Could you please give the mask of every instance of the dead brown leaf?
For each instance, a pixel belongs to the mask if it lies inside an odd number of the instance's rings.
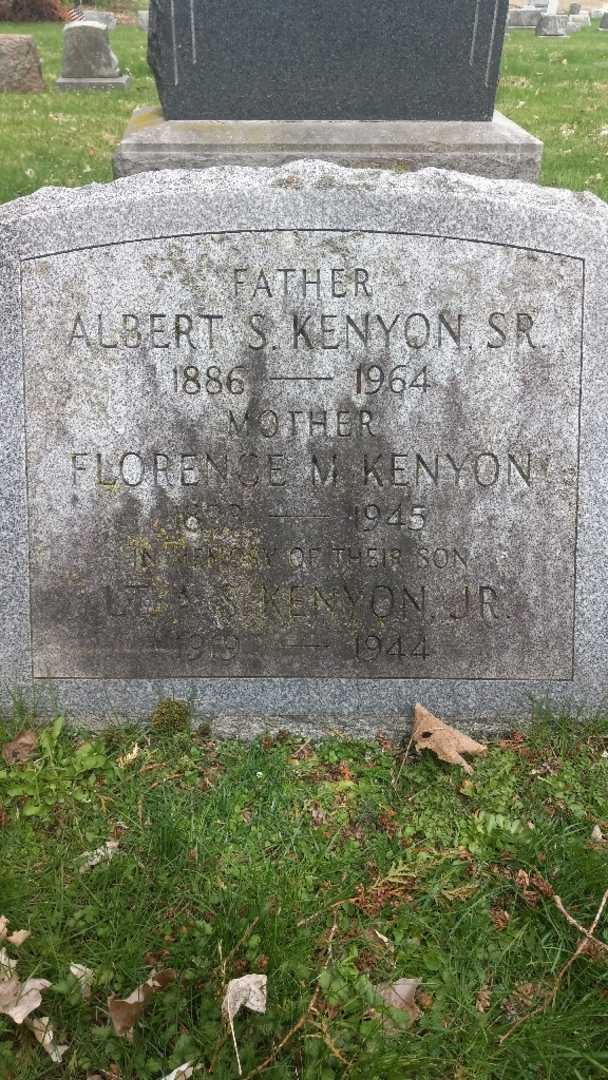
[[[132,1037],[132,1031],[135,1024],[140,1018],[147,1004],[152,996],[174,982],[177,976],[176,970],[167,968],[159,972],[152,971],[147,980],[139,986],[125,999],[121,999],[112,995],[108,999],[107,1003],[110,1016],[115,1031],[118,1036]]]
[[[30,1014],[42,1004],[41,991],[47,989],[51,984],[47,979],[28,979],[22,983],[16,974],[17,961],[8,956],[6,949],[2,948],[0,952],[0,1013],[9,1016],[16,1024],[21,1025]]]
[[[68,1045],[60,1045],[56,1043],[54,1033],[50,1023],[49,1017],[38,1017],[26,1021],[26,1025],[33,1033],[36,1039],[41,1045],[54,1063],[60,1064],[64,1055],[68,1049]]]
[[[2,748],[2,756],[8,765],[25,762],[31,757],[37,748],[38,744],[38,738],[35,732],[30,729],[21,731],[12,741],[5,744]]]
[[[496,929],[500,931],[504,930],[510,921],[510,915],[506,910],[495,907],[490,908],[490,916]]]
[[[74,963],[69,966],[70,973],[79,983],[83,1000],[89,1000],[91,996],[92,986],[95,979],[95,974],[93,970],[81,964]]]
[[[112,859],[119,849],[119,840],[109,840],[105,843],[93,851],[84,852],[81,857],[81,864],[78,871],[82,874],[86,872],[87,870],[96,866],[101,862]]]
[[[382,984],[374,988],[387,1007],[399,1010],[408,1015],[413,1023],[421,1017],[421,1011],[415,1000],[416,993],[421,981],[417,979],[402,978],[393,983]],[[369,1017],[381,1018],[384,1030],[390,1034],[398,1033],[400,1029],[388,1016],[384,1015],[377,1009],[372,1008],[368,1013]]]
[[[511,995],[504,1003],[503,1007],[508,1016],[515,1017],[525,1014],[538,999],[544,996],[545,992],[543,984],[525,982],[517,985]]]
[[[487,986],[483,986],[478,992],[476,998],[476,1010],[481,1013],[487,1012],[491,1004],[491,989]]]
[[[229,981],[222,1003],[222,1014],[230,1029],[237,1063],[239,1078],[242,1074],[242,1069],[234,1025],[234,1019],[242,1007],[261,1014],[266,1013],[267,995],[267,976],[263,974],[248,974]]]
[[[412,734],[416,750],[430,749],[439,759],[448,763],[460,766],[468,774],[473,774],[473,767],[464,759],[463,754],[479,755],[487,752],[487,747],[475,741],[468,736],[449,726],[420,704],[416,704],[414,708],[414,716]]]
[[[250,974],[231,980],[228,984],[222,1004],[222,1012],[226,1020],[231,1024],[242,1007],[263,1014],[266,1010],[267,984],[267,976],[263,974]]]

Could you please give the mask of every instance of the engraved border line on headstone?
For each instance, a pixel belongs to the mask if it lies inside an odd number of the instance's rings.
[[[486,87],[489,86],[492,66],[494,58],[494,54],[496,38],[496,33],[498,20],[499,4],[500,0],[495,0],[495,6],[492,27],[490,42],[486,67],[485,83]]]
[[[476,4],[473,29],[469,61],[470,67],[474,67],[474,61],[478,30],[480,9],[481,0],[476,0]]]
[[[174,0],[171,0],[170,8],[171,14],[172,49],[173,55],[174,77],[174,84],[177,88],[179,84],[179,76],[177,50],[175,13],[175,4]]]
[[[197,63],[197,56],[196,33],[195,19],[194,0],[190,0],[190,12],[191,34],[192,64],[195,66]]]

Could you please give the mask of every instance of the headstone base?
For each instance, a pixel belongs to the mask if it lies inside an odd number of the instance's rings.
[[[73,90],[79,90],[96,89],[101,90],[126,89],[130,86],[131,80],[130,76],[125,74],[114,78],[67,78],[59,77],[56,82],[57,89],[66,91]]]
[[[135,110],[114,158],[114,176],[119,177],[149,171],[183,168],[195,169],[223,165],[273,166],[304,158],[313,158],[350,166],[402,168],[412,171],[427,167],[438,167],[489,177],[538,180],[544,143],[496,111],[492,122],[336,121],[166,121],[158,107],[141,107]]]

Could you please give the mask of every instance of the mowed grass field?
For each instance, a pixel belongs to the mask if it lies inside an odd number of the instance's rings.
[[[48,184],[74,186],[111,179],[111,157],[135,105],[157,103],[156,89],[146,62],[146,35],[135,27],[121,26],[112,33],[112,45],[123,68],[134,76],[129,91],[61,93],[53,87],[61,65],[62,31],[61,26],[0,24],[1,32],[32,33],[39,45],[48,91],[38,95],[0,95],[0,201],[6,201]],[[596,25],[565,39],[537,38],[529,31],[513,31],[507,36],[498,104],[502,111],[546,143],[542,183],[591,191],[608,200],[608,33],[599,33]]]
[[[582,927],[589,928],[608,882],[608,722],[604,717],[585,725],[538,713],[529,732],[513,735],[474,760],[474,774],[383,741],[358,743],[329,737],[319,745],[278,733],[247,744],[215,741],[209,731],[174,730],[172,706],[164,704],[147,731],[113,731],[96,737],[65,734],[59,720],[39,733],[39,745],[23,764],[0,765],[0,915],[10,918],[9,930],[31,931],[23,945],[4,944],[22,982],[31,977],[49,980],[37,1015],[49,1016],[58,1044],[66,1047],[62,1062],[54,1065],[27,1028],[0,1014],[0,1077],[4,1080],[159,1080],[186,1062],[201,1065],[200,1076],[237,1080],[238,1068],[232,1039],[220,1006],[230,980],[256,973],[267,977],[267,1013],[241,1011],[233,1022],[244,1077],[277,1080],[586,1080],[608,1076],[608,918],[600,919],[594,942],[575,958]],[[151,997],[129,1040],[113,1031],[108,998],[130,995],[154,971],[171,971],[169,986]],[[411,1012],[385,1005],[378,989],[405,979],[420,981]],[[0,747],[30,720],[22,711],[0,722]],[[72,964],[90,969],[91,996],[84,1000]],[[111,840],[114,855],[86,868],[90,855]]]

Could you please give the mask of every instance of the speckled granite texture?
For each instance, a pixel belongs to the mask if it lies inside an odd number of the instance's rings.
[[[312,734],[334,729],[368,736],[376,730],[399,732],[414,701],[478,730],[502,727],[529,712],[530,698],[547,698],[554,704],[590,710],[605,705],[608,676],[608,586],[605,561],[608,535],[607,425],[608,393],[605,369],[608,207],[594,196],[429,170],[410,175],[346,169],[318,162],[300,162],[276,170],[232,168],[149,174],[76,190],[48,189],[0,208],[0,338],[4,363],[0,368],[1,463],[0,672],[4,696],[20,691],[34,693],[45,708],[60,706],[75,720],[89,725],[146,717],[161,696],[191,698],[197,716],[211,719],[218,732],[250,736],[265,726],[290,728]],[[482,293],[494,314],[506,312],[505,290],[513,287],[514,316],[525,312],[526,282],[530,278],[529,303],[541,332],[536,340],[525,319],[510,350],[507,370],[498,351],[483,353],[495,367],[497,392],[506,403],[503,429],[489,395],[487,445],[500,458],[500,439],[521,414],[520,440],[528,436],[549,518],[525,517],[525,503],[509,502],[509,542],[521,542],[521,574],[529,599],[515,589],[519,609],[506,607],[514,623],[512,643],[503,627],[500,647],[491,656],[492,677],[467,677],[458,658],[457,677],[433,677],[433,662],[410,678],[336,678],[329,658],[324,677],[233,676],[172,678],[165,667],[157,677],[32,677],[41,667],[40,611],[29,611],[43,572],[64,581],[66,549],[52,539],[52,490],[57,487],[57,515],[65,514],[65,487],[58,472],[40,480],[39,464],[56,439],[57,418],[48,416],[48,440],[43,402],[45,364],[50,388],[64,380],[66,419],[78,408],[78,389],[58,363],[59,349],[40,352],[38,342],[54,343],[41,282],[45,264],[78,267],[56,322],[56,342],[64,340],[75,304],[101,297],[98,256],[110,252],[129,289],[129,251],[146,253],[156,240],[162,253],[212,234],[264,234],[268,264],[284,266],[278,233],[310,233],[378,236],[377,256],[381,262],[385,235],[392,237],[386,265],[395,263],[395,237],[403,237],[403,273],[407,278],[409,253],[429,252],[429,266],[437,267],[436,305],[453,322],[458,306],[473,307]],[[529,659],[521,642],[521,625],[533,627],[534,653]],[[500,527],[498,503],[485,502],[489,532]],[[521,396],[510,397],[509,370],[520,372]],[[493,378],[486,372],[478,386],[491,396]],[[560,582],[551,577],[551,561],[560,558]],[[536,590],[540,572],[546,576],[546,598]],[[523,357],[529,368],[529,401],[525,394]],[[446,274],[441,276],[440,246],[445,246]],[[177,268],[190,288],[188,263]],[[542,484],[554,479],[554,502]],[[483,552],[483,531],[470,539]],[[339,264],[345,250],[334,243],[333,254]],[[91,368],[90,391],[96,393],[95,367]],[[57,634],[75,633],[67,620]],[[238,235],[230,241],[238,256]]]

